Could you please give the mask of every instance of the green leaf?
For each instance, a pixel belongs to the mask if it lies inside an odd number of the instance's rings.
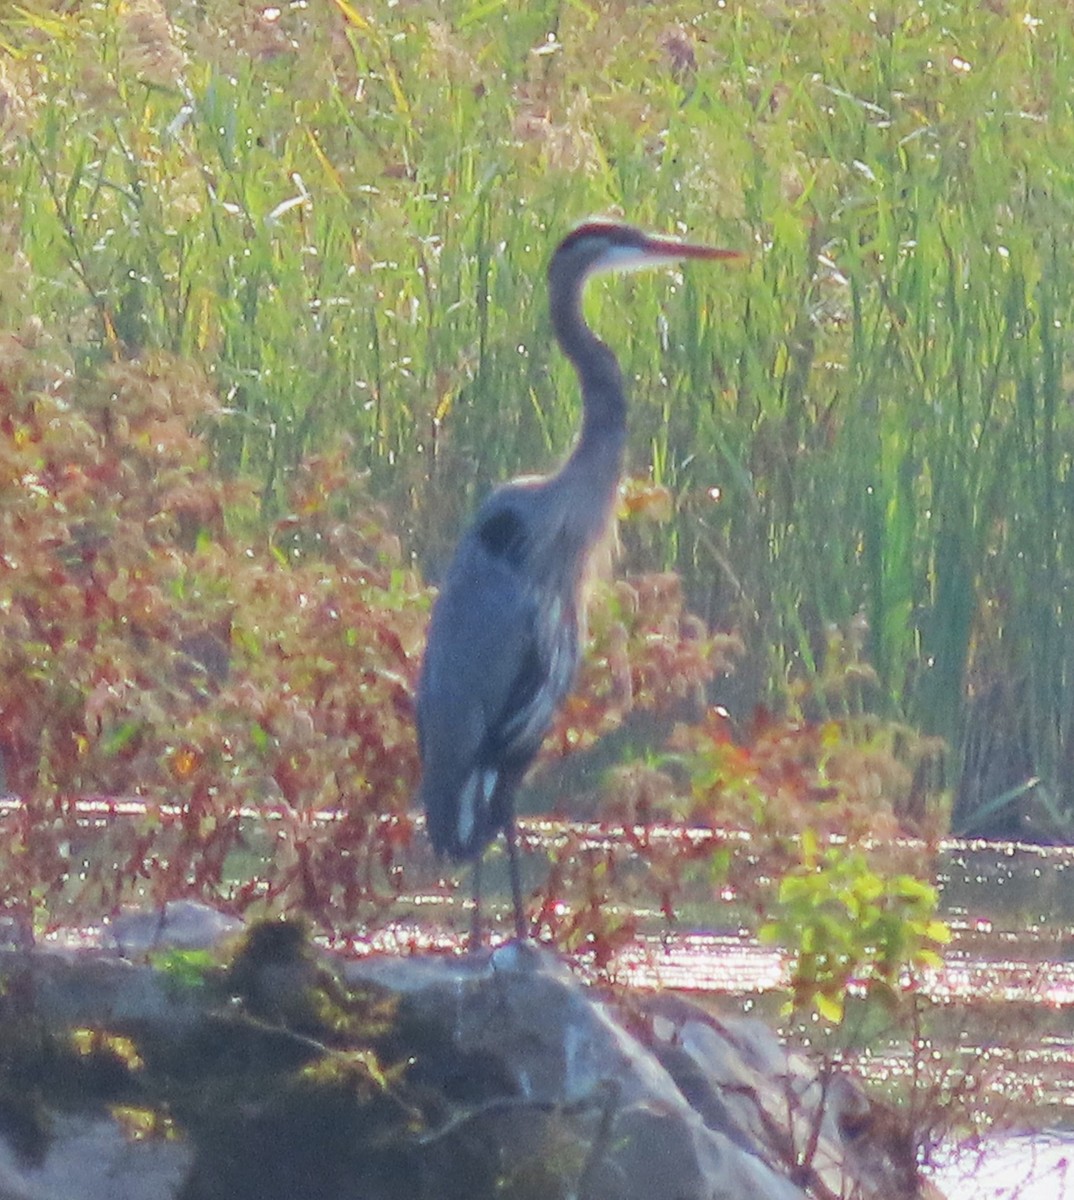
[[[951,942],[953,935],[950,927],[946,921],[935,919],[928,923],[923,934],[926,939],[944,945]]]
[[[818,992],[815,997],[816,1009],[821,1016],[833,1024],[838,1024],[842,1021],[844,1014],[844,1003],[842,995],[837,996],[828,994],[824,992]]]
[[[108,730],[101,739],[101,750],[107,757],[118,754],[128,747],[142,730],[142,724],[137,721],[131,720],[122,723]]]

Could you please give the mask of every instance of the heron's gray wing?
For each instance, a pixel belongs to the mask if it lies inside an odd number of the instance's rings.
[[[433,612],[419,689],[418,722],[423,764],[422,794],[434,847],[457,857],[480,852],[504,818],[495,801],[504,785],[513,787],[532,759],[573,676],[577,637],[571,612],[565,622],[558,598],[548,599],[527,575],[523,559],[489,537],[480,520],[461,542]]]

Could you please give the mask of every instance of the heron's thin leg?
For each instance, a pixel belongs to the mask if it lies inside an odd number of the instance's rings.
[[[517,833],[513,810],[508,813],[505,830],[509,861],[509,869],[514,909],[516,936],[521,942],[527,939],[527,929],[521,889],[517,841]]]
[[[469,952],[474,953],[481,949],[481,873],[483,857],[480,853],[474,862],[472,874],[473,903],[469,944]]]

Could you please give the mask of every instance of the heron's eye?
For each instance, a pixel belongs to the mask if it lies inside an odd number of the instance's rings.
[[[502,510],[492,516],[482,524],[478,531],[478,535],[489,554],[495,557],[501,558],[515,566],[521,565],[525,549],[525,526],[518,514],[510,510]]]

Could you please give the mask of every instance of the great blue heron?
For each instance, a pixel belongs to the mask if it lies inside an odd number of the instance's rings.
[[[580,379],[584,410],[580,436],[562,468],[550,477],[517,479],[494,490],[479,508],[448,569],[433,611],[418,691],[417,720],[423,771],[420,793],[436,855],[474,862],[474,903],[471,946],[480,939],[480,872],[484,850],[502,828],[506,835],[517,936],[525,939],[526,927],[519,878],[513,798],[576,674],[585,622],[583,588],[588,561],[612,522],[626,439],[626,397],[616,355],[588,328],[581,311],[581,294],[588,278],[598,272],[636,269],[690,259],[737,258],[736,252],[652,236],[616,222],[592,221],[575,228],[556,248],[548,269],[550,314],[555,337]]]

